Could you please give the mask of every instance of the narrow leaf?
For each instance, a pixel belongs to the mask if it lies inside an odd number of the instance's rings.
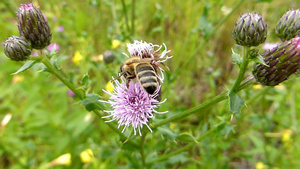
[[[86,87],[84,88],[88,88],[88,87],[90,83],[90,78],[88,74],[85,74],[82,79],[81,82],[82,85]]]
[[[170,129],[169,128],[159,127],[158,130],[164,138],[172,140],[175,140],[177,137],[177,135]]]
[[[263,57],[259,54],[255,56],[250,58],[251,60],[257,63],[264,65],[264,66],[268,66],[265,62]]]
[[[244,100],[235,92],[229,91],[229,99],[230,111],[234,114],[238,113],[241,109],[241,108],[243,105],[244,104]]]
[[[85,99],[81,100],[80,103],[82,103],[85,107],[87,111],[98,110],[103,110],[104,108],[102,104],[102,103],[99,102],[100,96],[95,94],[88,94]]]
[[[240,54],[234,52],[233,48],[232,50],[232,56],[234,63],[235,63],[240,67],[241,64],[243,60],[241,56],[240,55]]]
[[[25,71],[31,68],[34,64],[38,62],[37,60],[30,60],[26,62],[19,70],[14,73],[12,73],[12,75],[16,75],[17,74]]]
[[[197,140],[191,135],[187,133],[184,133],[180,134],[177,138],[178,140],[185,143],[194,142]]]

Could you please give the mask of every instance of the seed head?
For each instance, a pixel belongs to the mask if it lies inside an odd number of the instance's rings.
[[[153,95],[148,94],[139,83],[135,83],[131,80],[127,89],[126,83],[123,77],[121,82],[115,81],[116,84],[112,93],[108,91],[103,91],[110,95],[110,99],[108,101],[98,100],[101,102],[108,103],[113,110],[107,111],[109,110],[103,111],[105,112],[111,114],[103,118],[108,118],[113,117],[109,122],[114,121],[114,120],[118,121],[119,127],[124,126],[122,133],[126,128],[132,126],[134,130],[135,136],[138,129],[139,135],[141,135],[141,130],[145,124],[152,133],[151,129],[147,123],[148,123],[150,119],[154,118],[154,113],[162,114],[167,112],[157,112],[155,109],[159,107],[161,103],[166,101],[160,102],[154,99],[158,93],[154,93]]]
[[[113,53],[110,51],[108,50],[104,52],[103,55],[103,59],[105,63],[110,63],[114,61],[115,57]]]
[[[236,22],[233,30],[232,35],[234,39],[238,45],[246,46],[250,47],[251,46],[257,46],[265,41],[267,36],[267,25],[261,15],[260,15],[256,13],[246,13],[241,16],[240,16]]]
[[[2,43],[4,48],[4,52],[8,58],[9,57],[11,60],[16,61],[24,61],[28,59],[32,51],[31,48],[30,42],[28,41],[23,37],[16,36],[12,36]]]
[[[263,54],[262,55],[264,58],[265,63],[269,66],[263,66],[265,65],[255,63],[254,66],[253,74],[256,80],[260,83],[264,85],[270,86],[274,86],[288,79],[289,76],[293,74],[299,70],[300,66],[300,37],[296,37],[279,45],[274,48],[270,50],[268,50]]]
[[[298,10],[290,10],[285,13],[280,19],[277,24],[276,28],[275,28],[277,36],[283,41],[289,40],[297,36],[297,35],[300,36],[300,9],[296,9]]]
[[[37,49],[42,49],[49,45],[51,41],[52,36],[50,28],[47,20],[45,16],[38,7],[34,6],[31,2],[27,4],[20,4],[22,5],[18,8],[17,17],[18,23],[18,27],[20,35],[25,37],[25,38],[31,42],[32,48]]]

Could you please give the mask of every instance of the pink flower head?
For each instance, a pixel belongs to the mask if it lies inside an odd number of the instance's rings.
[[[64,31],[64,27],[63,26],[59,26],[57,29],[58,32],[63,32]]]
[[[103,111],[110,114],[104,118],[108,118],[112,117],[112,119],[106,122],[110,122],[115,120],[118,121],[118,128],[124,126],[122,132],[124,132],[127,127],[132,126],[134,130],[135,136],[138,129],[139,135],[142,135],[141,130],[144,124],[152,133],[152,131],[148,124],[149,120],[153,118],[153,113],[157,113],[160,114],[168,112],[157,112],[155,109],[159,107],[162,102],[163,104],[166,100],[160,102],[154,99],[158,95],[158,91],[151,95],[148,94],[139,83],[135,83],[131,80],[127,89],[125,80],[122,77],[122,82],[116,81],[115,82],[113,93],[103,90],[106,93],[110,95],[110,99],[107,101],[99,100],[100,102],[109,103],[113,110],[107,110]]]
[[[75,97],[76,96],[74,92],[73,91],[69,89],[67,92],[70,97]]]
[[[165,61],[173,57],[171,56],[167,56],[167,55],[170,51],[171,50],[167,50],[167,48],[165,44],[163,44],[165,48],[165,49],[162,53],[158,55],[158,52],[161,50],[162,46],[156,45],[151,44],[153,43],[148,43],[141,41],[139,41],[135,40],[133,44],[127,44],[127,49],[130,54],[131,57],[135,56],[139,56],[142,58],[159,58]],[[155,48],[159,48],[157,49],[155,51]],[[125,55],[127,56],[126,53]],[[159,56],[156,56],[157,55]]]
[[[60,46],[59,45],[55,43],[52,43],[47,47],[48,51],[52,51],[54,48],[55,47],[56,48],[56,52],[58,52],[60,48]]]

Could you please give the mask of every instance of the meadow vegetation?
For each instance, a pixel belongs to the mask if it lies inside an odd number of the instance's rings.
[[[170,111],[161,115],[156,114],[150,125],[153,129],[153,133],[149,133],[142,137],[137,135],[129,139],[129,143],[105,123],[105,119],[100,118],[92,111],[87,111],[80,101],[58,78],[46,71],[45,67],[37,64],[27,71],[12,76],[25,62],[13,62],[4,55],[3,48],[0,48],[0,122],[0,168],[117,168],[255,168],[259,169],[296,168],[300,165],[300,141],[299,130],[300,94],[299,75],[294,75],[288,80],[275,87],[262,86],[257,84],[248,86],[238,94],[246,101],[241,111],[233,116],[230,111],[228,98],[202,110],[199,105],[216,96],[231,89],[240,69],[232,60],[232,49],[238,53],[243,53],[243,48],[235,44],[232,35],[234,23],[241,14],[255,11],[262,15],[268,26],[268,33],[266,43],[281,43],[274,30],[279,19],[287,10],[300,8],[300,3],[294,0],[226,0],[187,0],[141,1],[131,0],[86,0],[82,1],[34,0],[33,4],[38,5],[47,17],[52,33],[52,43],[58,44],[58,63],[70,82],[83,89],[82,77],[88,74],[90,84],[86,91],[100,95],[103,100],[110,98],[102,89],[109,89],[109,83],[113,77],[117,77],[122,63],[127,57],[121,53],[128,53],[126,44],[137,40],[160,45],[165,43],[173,58],[164,63],[171,69],[165,72],[165,79],[162,85],[162,98],[168,100],[159,107],[158,111]],[[19,4],[28,2],[17,0],[0,0],[0,25],[2,32],[0,36],[2,42],[12,35],[19,35],[17,26],[16,14]],[[190,115],[159,126],[160,122],[170,117],[188,111],[194,112]],[[115,58],[110,64],[103,60],[103,52],[111,50]],[[248,66],[246,77],[251,76],[253,61]],[[131,137],[131,130],[126,130],[123,135]],[[3,124],[3,119],[12,116],[7,124]],[[263,44],[257,47],[261,53],[264,49]],[[110,122],[111,125],[117,126],[117,122]]]

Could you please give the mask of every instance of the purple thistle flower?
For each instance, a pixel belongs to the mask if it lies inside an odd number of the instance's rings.
[[[253,74],[256,80],[260,83],[267,86],[274,86],[279,84],[284,81],[288,80],[289,76],[290,76],[295,73],[300,69],[300,37],[296,37],[292,39],[280,44],[276,47],[266,51],[262,55],[267,66],[261,64],[255,63],[254,66]]]
[[[162,114],[168,112],[157,112],[155,109],[159,107],[160,104],[166,102],[166,98],[162,103],[154,99],[158,94],[157,92],[152,95],[148,94],[139,83],[130,82],[127,89],[125,81],[122,77],[122,82],[115,81],[116,85],[115,84],[113,93],[103,90],[106,93],[110,95],[110,99],[108,101],[98,100],[101,102],[108,103],[114,109],[110,111],[106,110],[104,112],[111,114],[102,118],[108,118],[112,117],[112,119],[106,122],[110,122],[115,120],[118,121],[118,128],[124,126],[122,132],[124,132],[126,128],[132,126],[134,130],[135,136],[138,129],[139,135],[142,135],[141,130],[144,124],[152,133],[152,131],[148,124],[149,120],[153,118],[153,113]]]
[[[31,44],[32,48],[37,49],[42,49],[49,45],[51,41],[52,36],[50,28],[46,17],[39,8],[30,3],[27,4],[21,4],[19,8],[17,13],[18,27],[20,35],[25,37],[27,40],[31,42]]]

